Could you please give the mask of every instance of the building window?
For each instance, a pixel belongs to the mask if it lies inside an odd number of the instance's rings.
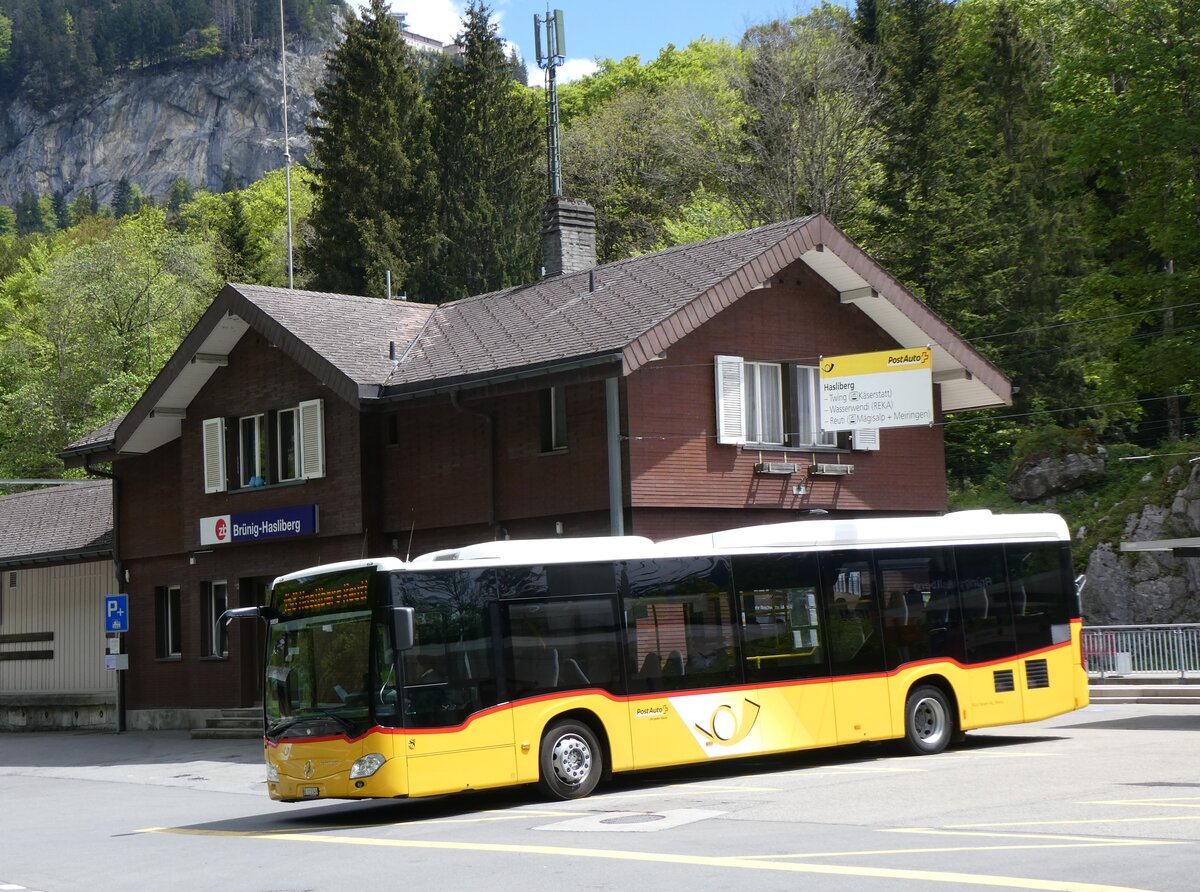
[[[157,641],[156,654],[159,659],[180,658],[182,651],[182,634],[181,591],[179,586],[162,586],[155,589],[156,609],[156,637]]]
[[[773,445],[784,445],[782,389],[781,384],[781,365],[774,363],[745,362],[743,374],[745,426],[747,443]]]
[[[291,408],[278,411],[276,416],[278,481],[288,481],[298,479],[300,475],[298,447],[300,440],[300,421],[298,408]]]
[[[219,618],[228,609],[228,590],[227,581],[221,581],[205,582],[201,583],[202,595],[202,634],[204,641],[204,655],[211,657],[228,657],[227,625],[218,625]]]
[[[541,421],[541,448],[543,452],[561,451],[567,449],[566,431],[567,419],[566,412],[565,389],[559,385],[542,390]]]
[[[749,361],[733,356],[717,356],[716,361],[717,443],[782,446],[799,448],[816,446],[833,447],[840,445],[837,432],[828,432],[820,430],[820,385],[818,369],[798,364]]]
[[[323,401],[318,399],[304,402],[279,410],[241,417],[237,422],[237,464],[236,485],[241,488],[256,487],[278,482],[325,477]],[[202,427],[203,436],[204,490],[207,494],[227,491],[225,418],[204,419]]]
[[[249,416],[239,419],[239,482],[242,487],[263,485],[266,481],[268,448],[266,418],[264,414]]]

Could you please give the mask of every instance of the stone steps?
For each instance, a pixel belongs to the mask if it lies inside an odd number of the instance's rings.
[[[206,719],[204,726],[192,729],[190,735],[192,739],[261,739],[263,731],[262,707],[221,709],[217,716]]]
[[[1089,691],[1091,703],[1126,704],[1167,704],[1200,705],[1200,685],[1192,684],[1140,684],[1124,681],[1120,683],[1090,684]]]

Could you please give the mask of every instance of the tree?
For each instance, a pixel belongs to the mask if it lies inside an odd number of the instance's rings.
[[[192,200],[193,194],[192,187],[185,178],[180,177],[173,181],[167,196],[167,209],[170,214],[178,213],[186,203]]]
[[[728,175],[740,186],[733,192],[747,222],[769,222],[819,212],[845,228],[863,200],[871,158],[879,149],[878,133],[870,126],[878,104],[878,83],[866,53],[854,39],[845,12],[825,4],[807,16],[787,22],[778,21],[749,30],[743,40],[747,66],[738,83],[748,110],[742,146]]]
[[[105,220],[82,236],[78,231],[43,240],[20,261],[17,273],[7,277],[0,288],[0,314],[10,321],[0,331],[0,468],[18,476],[49,476],[62,467],[55,454],[75,439],[130,408],[210,302],[219,286],[208,247],[191,236],[166,229],[164,211],[149,209],[119,222]]]
[[[417,299],[431,298],[429,264],[436,248],[435,212],[437,176],[430,140],[430,113],[420,90],[414,60],[383,0],[373,0],[360,17],[347,20],[344,39],[329,57],[325,80],[316,93],[316,108],[309,129],[313,147],[309,157],[317,172],[314,207],[311,218],[312,240],[302,254],[312,286],[337,292],[384,294],[386,273],[390,270],[397,288],[406,290]],[[464,163],[462,154],[452,150],[445,157],[447,167]]]
[[[219,231],[220,256],[218,267],[221,277],[231,281],[255,283],[263,280],[267,257],[265,247],[253,229],[250,217],[247,211],[242,191],[238,190],[224,196],[227,211],[225,224]]]
[[[1185,0],[1098,0],[1087,4],[1055,3],[1054,10],[1066,23],[1065,47],[1052,84],[1056,102],[1055,125],[1070,136],[1070,165],[1087,180],[1092,211],[1087,223],[1103,264],[1086,276],[1071,294],[1069,315],[1075,319],[1098,318],[1096,351],[1089,357],[1088,374],[1104,376],[1107,398],[1146,399],[1157,427],[1138,432],[1143,444],[1178,438],[1185,433],[1187,399],[1200,389],[1194,332],[1200,320],[1195,308],[1200,299],[1200,88],[1200,9]]]
[[[473,2],[468,8],[463,31],[456,40],[463,50],[459,58],[444,61],[435,75],[431,100],[434,112],[433,147],[441,162],[439,215],[440,247],[435,285],[440,300],[462,297],[535,280],[540,264],[540,212],[545,172],[541,165],[542,144],[535,93],[515,81],[485,4]]]
[[[744,101],[732,84],[744,54],[728,43],[701,39],[680,50],[670,45],[644,66],[635,55],[619,61],[602,60],[598,73],[563,87],[560,94],[565,128],[562,144],[565,192],[592,204],[597,210],[597,256],[602,263],[653,250],[709,228],[707,223],[691,225],[715,209],[715,202],[739,211],[733,200],[738,186],[730,180],[739,169],[741,122],[746,116]],[[724,225],[712,218],[716,230]]]
[[[133,190],[127,177],[121,177],[116,186],[110,206],[114,217],[118,219],[125,217],[133,213]]]

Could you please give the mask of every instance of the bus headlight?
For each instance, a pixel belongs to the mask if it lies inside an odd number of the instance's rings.
[[[267,783],[279,783],[279,770],[278,766],[275,762],[268,760],[267,765]]]
[[[382,754],[376,753],[371,753],[362,757],[355,762],[350,770],[349,776],[351,779],[368,777],[374,774],[385,763],[386,759]]]

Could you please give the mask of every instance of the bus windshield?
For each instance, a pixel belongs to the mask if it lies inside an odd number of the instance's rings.
[[[369,663],[371,619],[370,611],[354,611],[286,620],[271,624],[266,673],[265,703],[268,738],[276,739],[283,735],[306,737],[337,735],[357,736],[370,725],[370,694],[371,676]]]

